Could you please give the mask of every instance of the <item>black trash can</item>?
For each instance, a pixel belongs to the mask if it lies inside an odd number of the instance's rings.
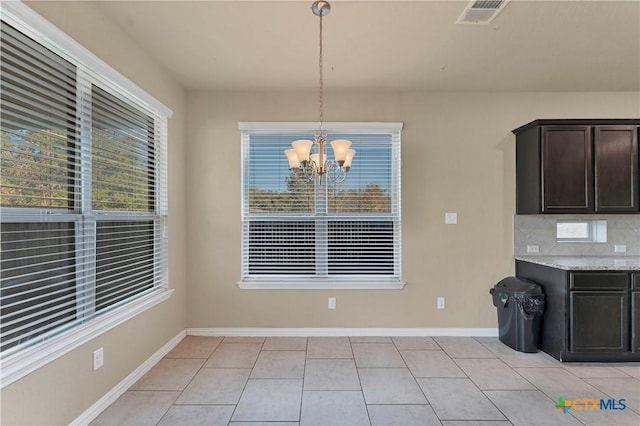
[[[545,302],[541,286],[531,281],[515,277],[507,277],[502,280],[489,291],[493,298],[493,303],[497,308],[500,341],[519,352],[537,352],[541,317],[544,312]]]

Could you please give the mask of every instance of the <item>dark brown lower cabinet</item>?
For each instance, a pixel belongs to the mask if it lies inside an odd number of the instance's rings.
[[[631,351],[640,355],[640,273],[631,273],[631,286],[632,290],[631,295]]]
[[[640,354],[640,291],[632,291],[631,304],[632,330],[631,329],[632,339],[632,351]]]
[[[626,292],[570,291],[570,332],[569,339],[571,352],[628,352],[628,297]]]
[[[524,261],[516,260],[516,276],[539,283],[543,288],[546,304],[541,323],[540,349],[557,359],[563,361],[593,361],[604,362],[627,361],[640,361],[640,274],[629,271],[569,271]]]

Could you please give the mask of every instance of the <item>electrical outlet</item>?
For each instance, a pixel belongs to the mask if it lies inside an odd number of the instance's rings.
[[[527,252],[530,253],[539,253],[539,246],[537,245],[527,245]]]
[[[329,297],[328,300],[328,309],[336,309],[336,298],[334,297]]]
[[[626,245],[614,245],[614,252],[619,253],[625,253],[626,251]]]
[[[445,297],[437,297],[437,309],[445,309]]]
[[[104,352],[102,347],[93,352],[93,369],[94,371],[98,369],[103,366],[104,362]]]

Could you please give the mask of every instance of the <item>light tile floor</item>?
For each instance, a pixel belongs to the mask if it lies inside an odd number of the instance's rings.
[[[288,425],[349,426],[367,425],[380,426],[442,425],[446,426],[571,425],[640,425],[640,363],[608,364],[560,363],[543,353],[525,354],[513,350],[493,338],[427,337],[202,337],[188,336],[124,394],[94,420],[93,425],[167,425],[284,426]],[[626,399],[626,410],[570,410],[566,414],[554,407],[558,398]]]

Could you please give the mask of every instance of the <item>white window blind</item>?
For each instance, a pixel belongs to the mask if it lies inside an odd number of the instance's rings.
[[[0,348],[3,360],[34,346],[45,344],[64,333],[125,305],[132,304],[154,291],[167,288],[167,191],[166,136],[167,117],[54,44],[40,38],[36,39],[3,19],[1,25],[0,104],[1,144],[0,211],[1,215]]]
[[[311,179],[290,170],[284,153],[295,139],[314,139],[314,126],[310,123],[277,123],[241,123],[243,150],[243,250],[241,287],[246,288],[313,288],[331,286],[339,288],[355,288],[361,284],[364,288],[373,283],[372,287],[389,285],[396,289],[400,282],[400,125],[393,123],[361,123],[327,125],[328,140],[349,139],[357,153],[344,182],[337,183],[321,179]],[[329,158],[334,158],[330,146],[327,152]]]

